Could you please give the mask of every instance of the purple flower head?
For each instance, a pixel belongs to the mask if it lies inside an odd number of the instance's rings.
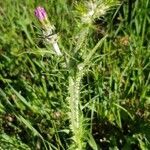
[[[38,6],[35,10],[35,15],[40,21],[47,20],[47,14],[44,8],[40,6]]]

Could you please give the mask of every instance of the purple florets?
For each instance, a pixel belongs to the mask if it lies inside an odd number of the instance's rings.
[[[35,10],[35,16],[41,21],[45,19],[47,19],[47,14],[44,8],[40,6],[38,6]]]

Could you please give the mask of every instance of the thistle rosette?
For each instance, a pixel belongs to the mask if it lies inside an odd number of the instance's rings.
[[[57,34],[55,32],[55,27],[52,25],[51,25],[49,20],[48,19],[47,14],[44,8],[40,6],[38,6],[35,10],[35,15],[40,22],[41,22],[43,30],[43,34],[45,41],[52,44],[56,54],[60,56],[62,55],[61,51],[60,50],[57,42],[58,38]]]

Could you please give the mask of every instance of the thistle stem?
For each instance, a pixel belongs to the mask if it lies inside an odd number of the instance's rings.
[[[53,42],[55,43],[52,43],[54,50],[58,56],[62,56],[62,54],[59,47],[57,42]]]

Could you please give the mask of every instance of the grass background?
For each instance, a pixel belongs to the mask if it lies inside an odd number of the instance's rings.
[[[89,26],[81,24],[80,16],[82,12],[78,12],[75,0],[59,0],[53,1],[47,0],[43,1],[38,0],[34,1],[28,0],[6,0],[0,2],[0,148],[5,150],[42,149],[76,149],[72,147],[73,139],[72,141],[73,133],[71,132],[70,123],[71,117],[68,116],[69,109],[68,100],[68,96],[69,76],[75,77],[78,72],[76,67],[85,60],[98,42],[105,37],[92,56],[87,62],[84,73],[81,79],[80,88],[80,114],[82,123],[79,129],[79,133],[83,134],[79,142],[83,144],[83,149],[125,149],[123,150],[138,149],[146,150],[150,149],[150,85],[149,87],[150,77],[149,71],[150,65],[149,57],[150,55],[150,46],[149,42],[150,38],[150,0],[121,1],[120,4],[113,7],[103,16],[95,20],[93,24]],[[59,45],[65,57],[57,57],[53,52],[52,47],[46,46],[42,43],[39,34],[41,34],[41,27],[34,15],[34,9],[39,5],[43,6],[47,11],[50,21],[54,24],[59,35]],[[69,62],[69,67],[64,66],[65,61]],[[78,1],[79,5],[84,2]]]

